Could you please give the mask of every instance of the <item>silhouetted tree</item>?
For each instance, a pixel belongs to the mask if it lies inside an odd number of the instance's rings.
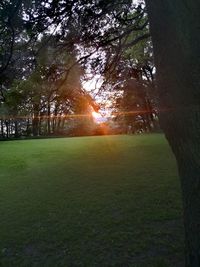
[[[198,0],[174,1],[146,0],[150,23],[150,27],[153,40],[155,61],[157,69],[157,81],[160,111],[159,114],[161,125],[176,157],[181,181],[183,197],[185,231],[186,251],[186,267],[200,267],[200,161],[200,129],[199,125],[200,115],[200,80],[199,76],[200,68],[200,17],[199,19],[200,3]]]

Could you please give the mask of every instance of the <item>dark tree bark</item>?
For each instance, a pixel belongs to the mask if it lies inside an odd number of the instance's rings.
[[[32,124],[32,128],[33,136],[38,136],[39,132],[39,104],[34,104],[33,107],[33,115]]]
[[[52,130],[54,134],[57,132],[58,128],[58,108],[59,106],[57,102],[56,102],[54,111],[53,122],[52,128],[54,128]]]
[[[48,99],[47,110],[47,134],[50,135],[51,131],[51,117],[50,119],[51,113],[51,109],[50,102]]]
[[[146,0],[150,24],[150,29],[153,41],[155,62],[157,69],[157,80],[158,94],[160,109],[160,120],[161,126],[169,142],[177,160],[181,181],[183,200],[185,233],[186,255],[186,267],[200,267],[200,0],[178,0],[174,1],[168,0]]]
[[[0,120],[1,122],[1,137],[4,138],[4,124],[3,119]]]
[[[10,132],[9,129],[9,120],[5,120],[6,130],[6,137],[8,140]]]
[[[14,122],[15,133],[15,137],[18,138],[19,136],[18,122],[16,119]]]
[[[26,122],[26,135],[29,136],[30,136],[31,130],[30,119],[28,118]]]

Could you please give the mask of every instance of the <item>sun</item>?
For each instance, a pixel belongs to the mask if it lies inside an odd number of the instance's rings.
[[[92,110],[92,115],[95,120],[97,120],[101,118],[101,114],[97,112],[93,111]]]

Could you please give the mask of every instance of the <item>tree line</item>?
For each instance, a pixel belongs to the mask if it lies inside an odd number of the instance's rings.
[[[114,15],[116,22],[120,22],[120,28],[113,25],[107,30],[106,25],[112,19],[105,15],[102,21],[103,36],[97,27],[96,12],[102,9],[108,9],[112,7],[101,1],[93,12],[91,7],[95,6],[91,0],[91,6],[79,5],[76,1],[67,3],[43,1],[29,1],[3,1],[0,5],[1,25],[0,23],[1,55],[0,76],[1,80],[0,93],[0,138],[37,136],[90,134],[95,133],[95,126],[91,114],[91,109],[98,111],[99,107],[95,102],[94,97],[84,90],[81,81],[85,79],[88,68],[92,75],[100,74],[105,81],[96,95],[101,95],[102,90],[115,92],[117,96],[112,99],[111,104],[113,111],[111,122],[121,129],[120,133],[135,132],[151,131],[158,127],[156,104],[153,94],[153,61],[151,53],[152,47],[149,37],[145,14],[143,8],[134,6],[131,11],[126,2],[122,8],[118,7]],[[122,26],[121,20],[128,23],[130,28],[121,34]],[[130,39],[135,39],[138,45],[132,48]],[[139,44],[138,31],[143,37]],[[112,129],[106,133],[114,133],[119,131]],[[111,128],[108,119],[107,128]],[[124,51],[124,43],[127,48]],[[114,53],[118,48],[118,54]],[[90,32],[85,29],[91,28]],[[134,22],[134,27],[130,24]],[[135,28],[135,32],[130,30]]]

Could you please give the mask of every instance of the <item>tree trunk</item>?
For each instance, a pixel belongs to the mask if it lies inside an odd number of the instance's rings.
[[[146,0],[154,49],[154,57],[157,70],[157,79],[159,106],[159,113],[160,123],[163,130],[176,157],[181,181],[184,212],[185,238],[186,250],[186,267],[200,267],[200,55],[200,0],[178,0],[174,1],[168,0]]]
[[[186,267],[195,267],[200,266],[200,161],[199,163],[200,155],[200,126],[200,108],[186,108],[171,112],[167,116],[161,115],[161,124],[165,132],[165,134],[169,142],[176,157],[181,181],[183,200],[184,215],[185,235],[186,261]]]
[[[4,126],[3,119],[1,119],[1,137],[4,138]]]
[[[28,137],[30,134],[30,119],[28,118],[26,122],[26,133]]]
[[[62,118],[61,115],[63,114],[58,114],[57,128],[57,132],[60,133],[61,129],[61,122]]]
[[[5,120],[6,130],[6,137],[8,140],[9,136],[9,124],[8,120]]]
[[[56,102],[54,111],[53,124],[53,133],[55,134],[57,131],[58,115],[58,102],[57,104]]]
[[[17,120],[18,119],[14,120],[14,123],[15,133],[14,133],[16,138],[20,137],[19,136],[18,122]]]
[[[39,132],[39,104],[34,104],[33,107],[33,113],[32,126],[33,136],[38,136]]]
[[[38,126],[38,130],[39,136],[42,136],[42,121],[43,123],[41,113],[39,113],[39,119]]]
[[[48,99],[47,110],[47,134],[50,135],[51,131],[51,121],[50,123],[51,117],[50,119],[51,113],[51,109],[50,102]]]
[[[155,125],[153,114],[153,109],[150,101],[149,98],[146,98],[146,108],[149,119],[150,131],[153,129],[155,129]]]

